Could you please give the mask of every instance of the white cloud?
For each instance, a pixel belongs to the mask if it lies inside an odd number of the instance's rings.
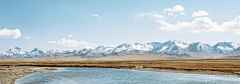
[[[154,17],[159,18],[165,18],[161,15],[155,14]]]
[[[67,35],[70,37],[73,37],[73,35],[71,34]]]
[[[25,36],[26,39],[31,39],[31,36]]]
[[[22,36],[20,30],[18,29],[12,29],[12,30],[5,28],[6,29],[1,29],[0,32],[0,37],[2,37],[15,38],[16,39]]]
[[[87,16],[84,17],[87,18]]]
[[[96,14],[95,14],[91,16],[100,17],[98,18],[102,17]]]
[[[176,5],[172,8],[166,8],[165,7],[164,12],[178,12],[182,15],[185,15],[185,13],[181,11],[184,11],[184,8],[180,5]],[[172,16],[174,14],[172,13],[168,13],[168,16]]]
[[[82,41],[79,42],[75,40],[71,40],[69,39],[67,40],[64,38],[59,41],[47,41],[47,43],[51,43],[60,44],[67,46],[73,46],[86,45],[95,45],[97,44],[93,44]]]
[[[240,31],[234,31],[234,34],[239,35],[240,35]]]
[[[185,11],[184,10],[184,8],[180,5],[175,5],[172,9],[170,8],[165,8],[164,11],[177,12]]]
[[[155,12],[149,12],[147,13],[143,12],[135,15],[139,18],[140,18],[144,16],[150,16],[156,18],[164,18],[163,15],[161,15]]]
[[[168,13],[168,16],[172,16],[174,14],[172,13]]]
[[[182,15],[185,15],[185,13],[183,12],[178,12]]]
[[[95,49],[93,47],[89,46],[85,46],[82,48],[91,49]]]
[[[58,43],[55,41],[47,41],[47,43]]]
[[[205,11],[199,11],[197,12],[193,12],[192,17],[203,16],[205,16],[210,15]]]
[[[36,43],[36,41],[33,42]]]
[[[69,9],[71,10],[69,11],[73,11],[74,9],[74,7],[73,7]]]
[[[155,20],[155,22],[157,22],[161,24],[160,29],[166,31],[175,31],[180,32],[185,31],[198,33],[203,32],[232,32],[238,35],[240,35],[240,15],[235,18],[235,19],[228,22],[223,22],[223,24],[222,25],[218,25],[216,22],[212,22],[212,20],[210,18],[206,17],[195,18],[195,20],[190,22],[188,22],[182,21],[184,22],[177,21],[177,23],[175,24],[171,24],[168,22],[161,20]]]

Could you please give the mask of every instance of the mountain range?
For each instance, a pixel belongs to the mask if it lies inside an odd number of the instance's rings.
[[[116,56],[137,55],[149,55],[153,54],[156,55],[161,54],[175,56],[181,57],[182,56],[190,58],[210,58],[217,57],[225,55],[233,55],[240,54],[240,43],[234,42],[219,42],[216,44],[212,46],[200,42],[196,42],[189,44],[178,40],[172,39],[174,40],[169,40],[165,42],[161,43],[162,42],[154,42],[142,44],[140,43],[129,44],[125,43],[117,46],[98,46],[97,48],[93,49],[87,49],[87,48],[79,50],[65,51],[51,50],[43,51],[36,48],[29,52],[17,47],[0,52],[0,59],[17,58],[29,58],[46,57],[63,56],[67,57],[68,56],[72,56],[84,58],[97,58],[111,56]]]

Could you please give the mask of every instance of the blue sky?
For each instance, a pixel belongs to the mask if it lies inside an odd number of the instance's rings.
[[[61,51],[64,50],[78,50],[86,47],[90,47],[94,48],[100,46],[119,45],[125,43],[146,43],[154,41],[158,41],[163,42],[171,39],[175,39],[190,43],[197,41],[200,41],[207,44],[213,45],[220,41],[229,41],[240,42],[240,21],[239,0],[233,0],[229,1],[225,0],[203,0],[199,1],[193,0],[185,0],[183,1],[177,0],[103,0],[0,0],[0,51],[17,47],[19,47],[29,51],[36,47],[42,50],[56,49]]]

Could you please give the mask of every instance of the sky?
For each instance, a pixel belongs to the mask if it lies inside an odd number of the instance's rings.
[[[221,41],[227,41],[240,42],[240,10],[239,12],[240,4],[239,6],[240,0],[0,0],[0,51],[10,49],[15,47],[19,47],[27,51],[31,51],[35,48],[39,48],[41,50],[57,50],[61,51],[68,50],[79,50],[85,48],[95,48],[99,46],[119,45],[125,43],[147,43],[155,41],[164,42],[173,39],[179,40],[190,44],[191,43],[198,41],[208,44],[213,45]]]

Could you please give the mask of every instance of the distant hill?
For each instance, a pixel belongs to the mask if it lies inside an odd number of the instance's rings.
[[[232,56],[226,56],[215,58],[216,59],[240,59],[240,55],[236,55]]]

